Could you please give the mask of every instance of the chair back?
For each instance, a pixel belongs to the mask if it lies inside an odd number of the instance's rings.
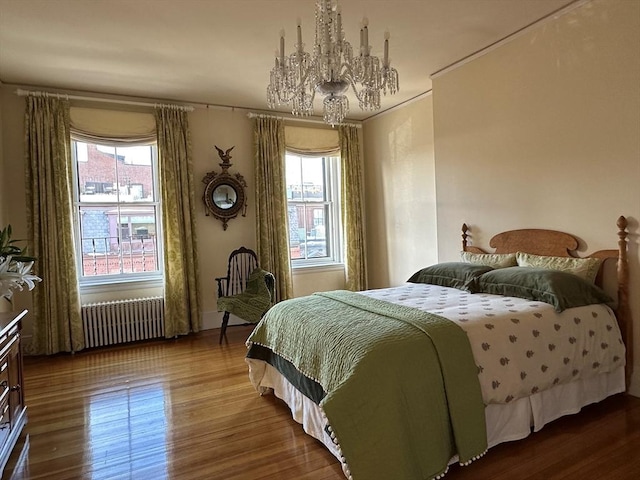
[[[229,257],[226,281],[226,288],[219,288],[219,296],[229,296],[244,292],[250,273],[258,267],[258,262],[256,253],[252,250],[244,247],[240,247],[232,252]]]

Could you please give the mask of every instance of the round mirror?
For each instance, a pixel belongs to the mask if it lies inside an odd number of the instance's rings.
[[[236,217],[240,214],[245,215],[246,211],[246,192],[245,194],[246,183],[241,174],[230,175],[225,171],[220,174],[213,172],[209,172],[203,181],[206,185],[203,198],[207,211],[207,215],[211,215],[222,221],[224,230],[226,230],[229,220]]]
[[[212,195],[213,203],[218,207],[224,210],[227,210],[233,207],[236,203],[238,199],[237,193],[235,189],[232,185],[228,184],[219,184],[213,191]]]

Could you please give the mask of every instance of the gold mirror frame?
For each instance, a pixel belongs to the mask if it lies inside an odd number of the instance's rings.
[[[223,169],[220,173],[213,171],[207,173],[203,180],[206,185],[203,196],[203,200],[206,207],[206,216],[211,215],[222,221],[224,230],[226,230],[230,219],[236,218],[242,211],[242,216],[246,216],[246,210],[247,206],[245,189],[247,185],[242,175],[237,172],[234,176],[227,171],[232,165],[229,161],[231,157],[230,153],[234,146],[223,152],[219,147],[215,146],[222,161],[219,165]]]

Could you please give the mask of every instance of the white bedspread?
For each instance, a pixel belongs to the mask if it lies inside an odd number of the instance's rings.
[[[625,350],[614,314],[607,306],[598,304],[568,309],[558,314],[549,304],[516,298],[485,294],[473,294],[457,289],[432,285],[408,283],[398,287],[360,292],[367,296],[428,311],[454,321],[467,332],[479,371],[479,378],[485,404],[506,403],[541,392],[554,386],[587,379],[616,370],[625,365]]]

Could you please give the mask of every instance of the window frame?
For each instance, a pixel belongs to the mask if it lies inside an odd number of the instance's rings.
[[[81,137],[75,137],[72,133],[71,138],[71,151],[73,174],[73,196],[72,200],[74,240],[77,246],[75,255],[76,273],[80,293],[93,293],[113,291],[135,288],[152,288],[164,286],[164,280],[162,206],[159,177],[158,147],[156,141],[128,142],[120,142],[112,139],[94,140],[90,141]],[[155,243],[158,271],[88,276],[83,274],[83,260],[81,223],[82,207],[104,207],[108,209],[137,206],[152,206],[155,210],[156,241]],[[80,195],[80,185],[77,149],[77,143],[90,144],[118,148],[138,146],[151,146],[151,160],[152,182],[155,195],[153,201],[137,202],[82,202]],[[120,224],[118,224],[118,234],[120,234]]]
[[[287,244],[289,248],[289,257],[292,270],[328,269],[344,267],[343,252],[343,228],[341,214],[341,197],[340,186],[341,178],[340,174],[341,160],[339,151],[328,153],[301,153],[285,148],[285,161],[288,156],[298,157],[302,161],[306,158],[324,158],[323,176],[325,191],[325,199],[321,201],[310,202],[301,201],[290,201],[287,196],[286,200],[288,212],[290,205],[306,204],[315,205],[329,205],[328,212],[328,217],[325,221],[325,229],[331,232],[328,236],[325,232],[326,245],[332,245],[331,254],[326,257],[319,257],[295,259],[291,257],[290,244],[291,234],[289,220],[287,216]],[[288,185],[285,172],[285,184]]]

